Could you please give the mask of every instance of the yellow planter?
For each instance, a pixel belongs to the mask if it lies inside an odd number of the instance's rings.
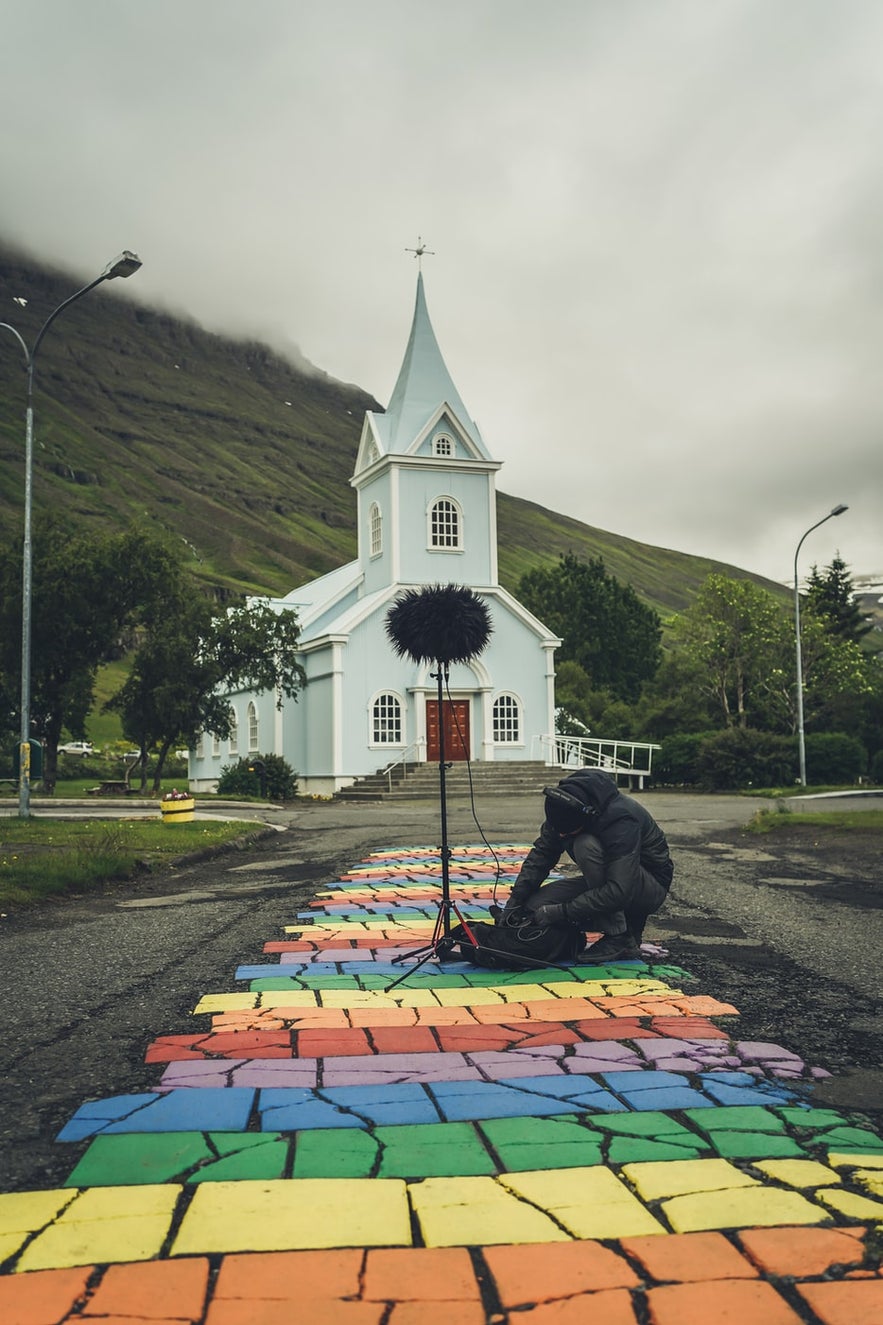
[[[161,802],[161,807],[162,822],[171,824],[194,821],[195,799],[192,797],[178,799]]]

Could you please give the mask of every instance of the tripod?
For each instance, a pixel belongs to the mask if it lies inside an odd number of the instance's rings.
[[[434,956],[448,956],[460,940],[452,935],[451,912],[456,915],[464,939],[476,949],[480,946],[474,933],[451,898],[447,825],[445,734],[443,689],[447,684],[449,662],[467,662],[485,649],[491,630],[488,608],[476,592],[462,585],[451,584],[405,590],[397,599],[387,614],[386,629],[396,653],[419,662],[433,663],[438,670],[429,674],[437,681],[439,736],[439,782],[440,788],[442,893],[430,943],[409,954],[401,954],[392,960],[395,964],[413,956],[417,962],[387,988],[392,989]],[[527,966],[558,965],[524,957]],[[505,956],[485,943],[482,950]]]
[[[392,959],[394,965],[411,957],[416,958],[415,964],[387,988],[392,989],[402,982],[413,970],[418,969],[436,955],[444,956],[450,954],[455,946],[451,925],[451,912],[455,914],[468,940],[476,944],[476,939],[464,917],[451,897],[450,888],[450,862],[451,852],[448,844],[447,817],[445,729],[443,702],[443,687],[447,686],[449,674],[447,662],[437,660],[437,671],[429,674],[437,683],[439,739],[439,784],[440,794],[442,891],[432,935],[429,943],[408,954],[402,954]]]

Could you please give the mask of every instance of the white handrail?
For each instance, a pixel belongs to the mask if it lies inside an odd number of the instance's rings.
[[[614,773],[633,774],[642,778],[651,774],[653,752],[662,748],[659,744],[626,740],[607,740],[600,738],[557,735],[535,737],[534,749],[539,748],[539,756],[548,765],[560,767],[595,767]]]
[[[380,771],[380,776],[387,776],[388,790],[392,791],[392,773],[398,766],[407,764],[409,755],[413,754],[418,756],[424,744],[420,739],[410,744],[398,758]],[[413,762],[420,762],[416,757]]]

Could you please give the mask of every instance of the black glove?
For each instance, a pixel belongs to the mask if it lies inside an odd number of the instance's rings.
[[[496,923],[507,925],[512,924],[520,915],[524,909],[524,900],[511,894]]]
[[[559,925],[567,923],[568,919],[565,903],[551,903],[537,907],[533,912],[532,916],[534,923],[544,928],[553,925]]]

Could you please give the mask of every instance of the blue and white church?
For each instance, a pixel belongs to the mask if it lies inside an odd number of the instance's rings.
[[[331,795],[364,776],[400,761],[414,763],[438,761],[441,722],[446,760],[501,761],[541,759],[554,728],[554,651],[562,642],[498,583],[495,476],[502,463],[492,458],[445,365],[428,315],[422,273],[418,273],[414,314],[403,362],[386,413],[366,412],[352,482],[357,495],[358,555],[356,560],[268,602],[277,612],[296,611],[300,629],[298,658],[307,680],[296,701],[286,699],[280,709],[274,692],[229,694],[236,727],[228,742],[206,736],[190,754],[190,786],[197,791],[214,789],[223,766],[249,754],[279,754],[296,770],[300,794]],[[402,591],[446,583],[469,587],[487,603],[493,630],[485,650],[468,662],[451,665],[440,714],[435,665],[397,656],[386,631],[386,614]]]

